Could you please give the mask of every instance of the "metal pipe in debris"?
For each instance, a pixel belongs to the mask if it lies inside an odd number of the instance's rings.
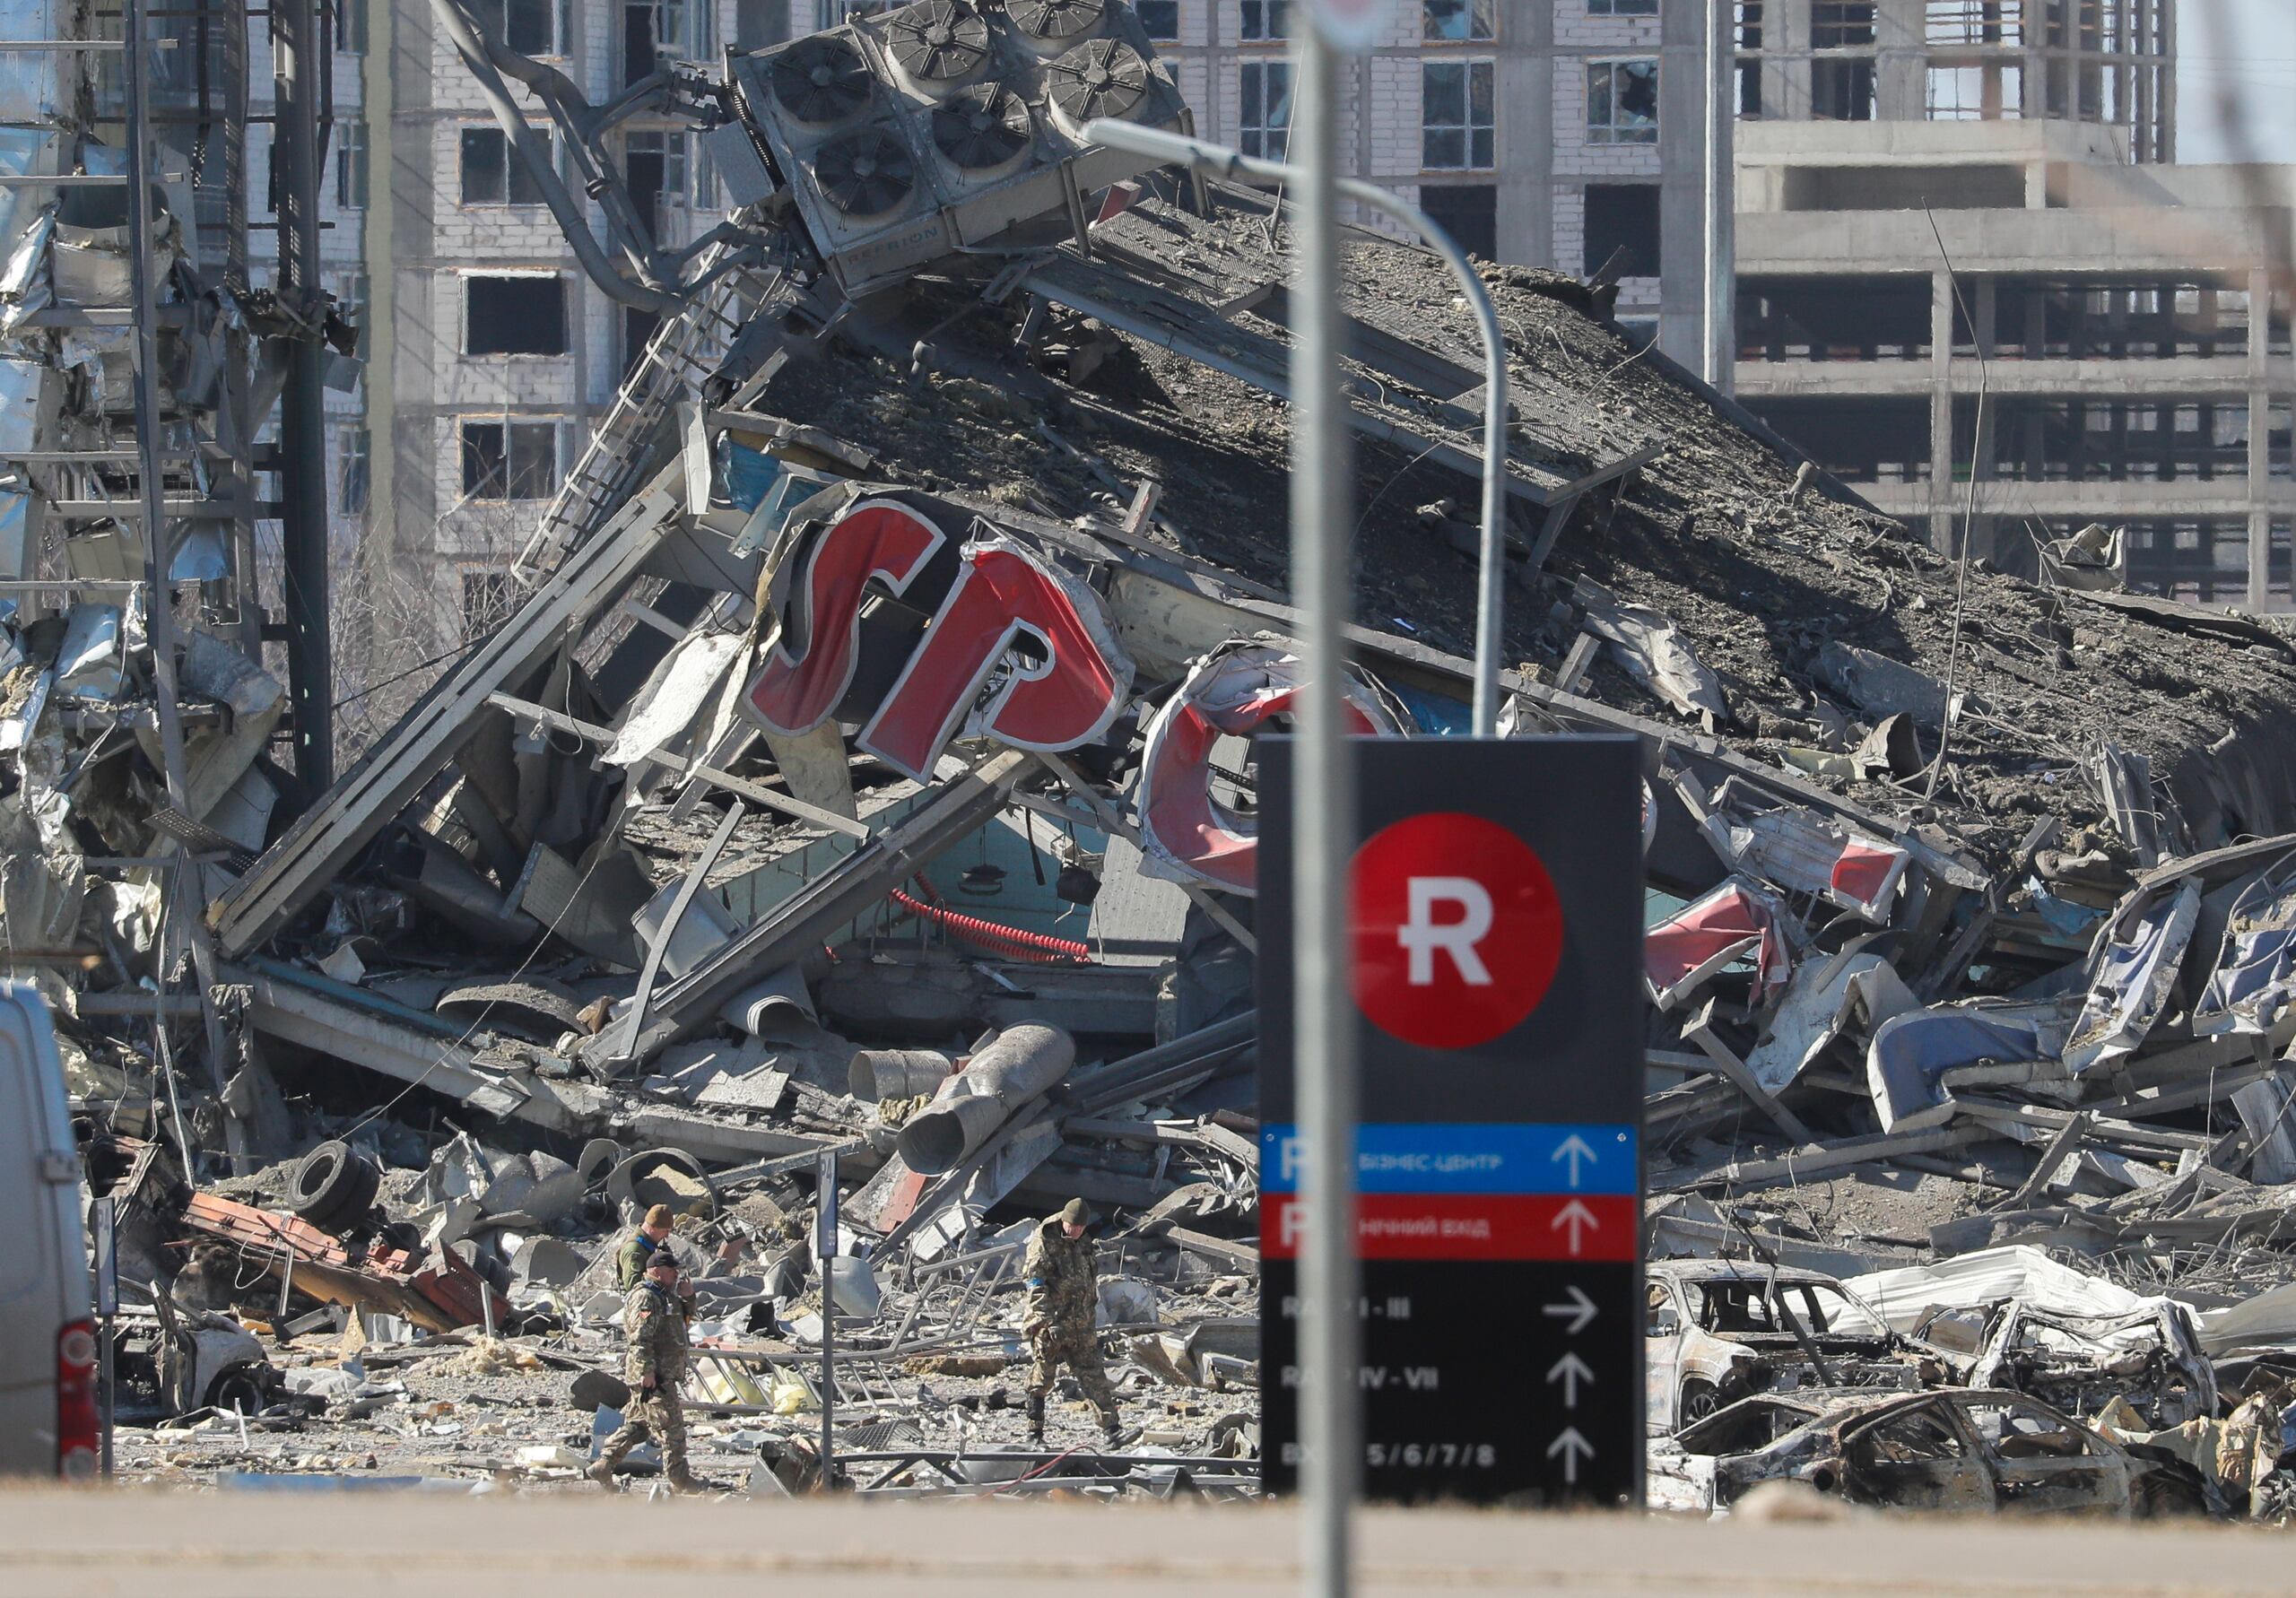
[[[1006,1029],[971,1058],[950,1093],[911,1118],[900,1131],[898,1151],[913,1171],[932,1177],[952,1169],[982,1145],[1015,1111],[1062,1080],[1075,1062],[1075,1040],[1063,1029],[1035,1023],[1024,1023]]]

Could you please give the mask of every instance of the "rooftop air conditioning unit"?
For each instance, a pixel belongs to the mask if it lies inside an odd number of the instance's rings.
[[[1150,162],[1083,141],[1082,128],[1095,117],[1122,117],[1155,126],[1179,126],[1186,111],[1169,73],[1123,0],[1009,0],[1002,8],[960,0],[922,1],[732,62],[744,117],[779,172],[816,247],[848,293],[893,280],[929,262],[985,242],[1022,221],[1063,212],[1081,219],[1085,194],[1138,173]]]

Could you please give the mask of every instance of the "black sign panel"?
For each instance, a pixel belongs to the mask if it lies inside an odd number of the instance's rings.
[[[1640,743],[1624,736],[1357,742],[1359,814],[1349,878],[1350,981],[1362,1073],[1355,1175],[1364,1489],[1376,1501],[1639,1504],[1644,1449],[1643,1303],[1639,1246],[1643,1030]],[[1292,994],[1292,760],[1287,740],[1260,743],[1260,1014],[1264,1469],[1270,1491],[1290,1491],[1298,1480],[1296,1134]]]

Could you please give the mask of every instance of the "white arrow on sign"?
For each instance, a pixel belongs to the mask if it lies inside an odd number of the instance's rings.
[[[1583,1231],[1600,1229],[1599,1218],[1579,1200],[1574,1199],[1554,1216],[1549,1229],[1569,1229],[1569,1249],[1573,1257],[1580,1254]]]
[[[1593,1459],[1597,1452],[1574,1427],[1568,1427],[1545,1450],[1546,1456],[1551,1459],[1560,1454],[1563,1461],[1563,1472],[1566,1483],[1574,1486],[1578,1478],[1579,1459]]]
[[[1574,1133],[1550,1156],[1551,1162],[1569,1159],[1569,1185],[1575,1191],[1579,1185],[1582,1162],[1598,1160],[1597,1151]]]
[[[1568,1350],[1546,1373],[1545,1380],[1550,1385],[1560,1380],[1565,1387],[1564,1401],[1567,1409],[1575,1409],[1579,1382],[1592,1383],[1596,1378],[1596,1373],[1573,1352]]]
[[[1568,1317],[1571,1323],[1566,1329],[1568,1334],[1575,1336],[1582,1333],[1598,1313],[1597,1306],[1574,1283],[1566,1288],[1571,1303],[1550,1303],[1542,1307],[1542,1314],[1550,1317]]]

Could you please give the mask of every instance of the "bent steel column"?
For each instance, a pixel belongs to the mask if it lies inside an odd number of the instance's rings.
[[[319,49],[313,0],[274,0],[269,16],[274,48],[275,104],[274,166],[279,221],[278,296],[284,308],[309,325],[290,342],[282,404],[279,459],[283,549],[283,591],[296,771],[307,803],[332,783],[332,696],[327,489],[320,330],[325,312],[319,277],[319,176],[316,112],[321,74],[328,69]]]

